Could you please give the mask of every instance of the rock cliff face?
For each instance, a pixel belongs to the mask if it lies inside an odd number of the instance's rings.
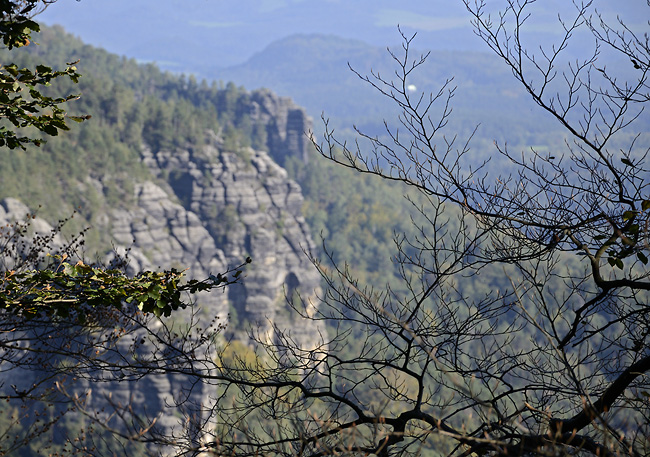
[[[250,116],[253,121],[264,124],[267,132],[267,147],[273,159],[280,165],[285,165],[285,157],[294,156],[307,163],[309,156],[308,152],[311,145],[308,136],[312,129],[312,121],[307,115],[304,109],[295,105],[291,99],[284,97],[278,97],[268,90],[262,89],[251,93],[251,109]]]
[[[285,297],[297,291],[306,299],[312,297],[319,284],[319,276],[304,253],[313,249],[313,243],[301,211],[303,201],[299,186],[288,178],[285,170],[276,164],[266,152],[247,150],[239,154],[221,151],[214,143],[198,149],[172,152],[164,151],[154,153],[147,148],[143,148],[143,159],[155,176],[168,178],[161,183],[145,182],[136,186],[137,209],[117,210],[112,213],[110,230],[117,243],[126,246],[134,239],[130,256],[134,261],[131,266],[134,271],[163,265],[189,269],[188,276],[201,278],[242,263],[249,255],[253,260],[241,285],[230,288],[229,295],[217,294],[200,296],[199,303],[224,319],[230,312],[240,323],[247,322],[270,332],[272,323],[286,327],[289,323],[281,311],[285,305]],[[293,330],[304,332],[304,323]]]
[[[319,284],[319,276],[304,253],[313,249],[313,242],[301,211],[303,200],[299,187],[278,164],[291,156],[307,161],[310,144],[306,133],[311,129],[311,119],[288,98],[278,97],[265,89],[251,93],[248,109],[251,122],[264,125],[267,133],[267,152],[244,148],[237,151],[225,151],[222,139],[213,132],[206,132],[206,138],[182,149],[153,151],[145,144],[142,148],[142,159],[153,179],[135,184],[135,204],[112,210],[95,224],[95,229],[108,234],[119,249],[131,248],[129,256],[131,274],[144,269],[169,268],[187,269],[189,277],[204,278],[240,264],[249,256],[253,259],[241,286],[231,288],[229,294],[205,294],[199,297],[199,303],[224,320],[229,315],[240,325],[246,322],[262,327],[270,333],[271,323],[291,327],[291,319],[287,319],[286,298],[297,292],[306,299],[312,297]],[[313,329],[300,325],[294,328],[295,333],[306,334]]]
[[[269,153],[245,148],[236,153],[224,150],[222,140],[210,132],[207,145],[172,151],[153,151],[144,145],[141,157],[155,179],[135,186],[137,206],[133,209],[114,210],[107,228],[119,244],[126,247],[133,241],[131,253],[133,271],[160,266],[188,268],[188,276],[202,278],[242,263],[249,255],[252,259],[242,283],[229,288],[227,293],[202,294],[197,303],[212,316],[217,315],[223,320],[230,319],[229,334],[246,343],[248,329],[252,328],[259,337],[269,342],[276,341],[276,329],[289,335],[305,349],[309,349],[320,330],[319,324],[296,317],[286,302],[299,293],[302,299],[300,303],[314,303],[321,278],[304,252],[312,251],[313,241],[301,212],[303,200],[299,187],[271,157],[281,160],[289,155],[308,160],[308,142],[304,132],[309,129],[309,121],[304,112],[285,99],[279,99],[264,91],[253,95],[251,106],[252,118],[266,125]],[[183,391],[183,382],[172,375],[161,376],[152,380],[112,386],[113,395],[126,400],[130,398],[140,402],[139,409],[150,411],[164,411],[176,391]],[[213,393],[211,385],[192,389],[195,404],[208,404]],[[163,414],[157,425],[171,430],[177,424],[172,414]]]
[[[151,179],[134,183],[134,203],[109,210],[93,224],[93,229],[109,236],[118,251],[129,248],[129,272],[134,274],[141,270],[173,267],[187,272],[187,277],[204,278],[240,264],[249,256],[253,259],[241,286],[231,288],[230,294],[204,294],[199,299],[199,304],[210,309],[211,316],[218,315],[224,321],[230,313],[241,324],[245,322],[270,329],[272,323],[290,326],[285,308],[286,298],[297,292],[306,299],[312,297],[321,279],[305,254],[313,249],[313,243],[307,225],[301,213],[303,198],[299,187],[278,163],[290,156],[308,161],[310,143],[306,134],[311,129],[311,121],[304,111],[287,98],[279,97],[266,90],[251,92],[248,109],[251,122],[264,125],[267,133],[267,152],[243,148],[236,151],[225,150],[223,139],[213,132],[205,132],[207,137],[182,149],[153,151],[146,145],[142,146],[142,161],[150,171]],[[29,209],[16,199],[6,199],[0,206],[0,223],[24,218]],[[38,218],[32,224],[36,231],[46,232],[52,227]],[[102,182],[89,179],[85,186],[102,190]],[[294,330],[305,333],[304,324]]]
[[[288,154],[307,161],[309,120],[304,112],[287,99],[277,98],[265,90],[251,94],[251,119],[266,126],[269,153],[246,148],[235,151],[225,150],[221,138],[213,132],[207,132],[207,141],[201,141],[201,146],[189,145],[183,149],[153,151],[143,144],[142,161],[150,171],[151,179],[135,183],[134,205],[112,209],[96,223],[94,229],[110,234],[118,251],[130,248],[130,273],[136,273],[144,269],[169,268],[187,269],[188,277],[204,278],[240,264],[249,256],[253,259],[246,271],[242,283],[228,289],[228,293],[204,293],[197,298],[197,303],[209,316],[219,316],[221,323],[230,319],[229,335],[247,344],[246,327],[253,327],[268,343],[277,339],[276,328],[287,333],[304,348],[308,349],[314,344],[313,337],[320,329],[316,323],[297,318],[287,305],[287,300],[299,293],[305,303],[313,303],[321,278],[304,253],[313,249],[313,242],[301,211],[303,200],[300,188],[272,158],[282,161]],[[175,393],[182,390],[182,382],[170,375],[160,375],[135,382],[112,382],[93,387],[93,400],[99,407],[109,391],[120,402],[132,401],[135,408],[153,415],[160,414],[159,426],[172,428],[177,420],[165,408]],[[6,221],[23,218],[29,210],[17,200],[9,199],[0,204],[0,218]],[[197,386],[192,388],[198,404],[214,393]],[[43,230],[49,230],[49,225],[37,220]],[[89,183],[93,186],[102,188],[100,182]]]

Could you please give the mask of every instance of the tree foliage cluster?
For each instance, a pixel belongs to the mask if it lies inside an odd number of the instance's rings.
[[[25,149],[25,145],[30,143],[40,147],[41,141],[27,136],[21,136],[17,129],[35,128],[50,136],[56,136],[60,130],[69,130],[65,117],[65,109],[61,106],[77,96],[51,97],[45,96],[40,90],[57,78],[66,77],[76,84],[79,76],[73,63],[69,63],[63,71],[55,71],[43,64],[36,65],[34,69],[18,68],[16,64],[4,64],[0,72],[0,119],[9,125],[0,125],[0,148],[5,146],[11,149],[20,148]],[[9,50],[30,45],[31,32],[37,32],[40,28],[38,24],[32,20],[30,15],[35,13],[43,5],[37,1],[16,2],[5,0],[0,5],[0,28],[4,45]],[[70,116],[69,119],[81,122],[86,118]]]

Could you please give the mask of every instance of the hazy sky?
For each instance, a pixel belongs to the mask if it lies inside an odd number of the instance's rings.
[[[60,23],[70,32],[90,43],[118,53],[145,60],[155,60],[161,63],[199,57],[218,60],[223,67],[241,63],[273,41],[295,33],[323,33],[358,39],[381,46],[391,45],[400,41],[396,29],[398,24],[409,33],[417,31],[419,47],[435,49],[480,49],[480,44],[471,31],[470,18],[461,2],[453,0],[219,0],[59,0],[38,18],[46,24]],[[563,0],[543,0],[546,6],[563,5]]]
[[[58,23],[88,43],[103,47],[110,51],[145,61],[156,61],[164,68],[192,73],[194,64],[210,61],[213,66],[224,68],[241,63],[274,41],[296,33],[311,33],[330,34],[362,40],[380,46],[394,45],[400,41],[397,31],[398,24],[408,33],[418,32],[417,47],[423,49],[488,50],[473,34],[469,16],[461,0],[161,0],[58,0],[37,19],[47,24]],[[558,30],[557,13],[573,14],[575,9],[569,0],[539,0],[530,7],[533,17],[526,25],[527,32],[539,34],[535,38],[553,37],[553,32]],[[595,0],[594,5],[612,21],[620,13],[630,26],[641,32],[648,30],[648,9],[643,0]],[[488,5],[502,5],[505,0],[488,0]]]
[[[174,61],[183,55],[217,59],[223,67],[241,63],[273,41],[297,33],[323,33],[358,39],[382,46],[399,42],[396,28],[399,23],[408,31],[419,31],[421,43],[437,47],[471,47],[477,44],[472,36],[468,17],[460,2],[435,0],[398,2],[391,0],[239,0],[81,0],[60,0],[38,18],[46,24],[58,23],[87,42],[106,48],[110,51],[146,60],[157,60],[164,66],[165,60]]]

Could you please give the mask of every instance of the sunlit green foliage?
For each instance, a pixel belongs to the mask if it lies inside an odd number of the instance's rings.
[[[19,66],[13,63],[8,63],[0,66],[0,147],[19,148],[24,149],[29,143],[39,147],[44,140],[25,134],[25,129],[33,128],[49,136],[57,136],[60,130],[69,130],[66,117],[77,122],[85,120],[89,116],[66,116],[65,104],[78,96],[73,94],[61,96],[47,96],[41,91],[57,78],[66,77],[74,83],[78,83],[79,75],[73,63],[67,63],[65,70],[57,71],[41,63],[28,68]],[[38,0],[19,2],[4,0],[0,2],[0,34],[4,44],[9,50],[29,45],[32,33],[40,30],[39,24],[30,19],[30,14],[40,5]]]
[[[30,270],[22,272],[6,271],[0,281],[0,302],[5,310],[19,314],[26,319],[38,316],[47,316],[68,318],[72,314],[82,322],[95,308],[112,307],[121,308],[125,302],[132,303],[145,313],[152,313],[157,316],[169,316],[171,312],[185,306],[182,293],[187,292],[193,293],[227,284],[228,278],[221,276],[202,281],[192,280],[186,283],[181,283],[184,274],[174,269],[162,272],[145,271],[133,278],[126,276],[121,270],[92,266],[80,261],[69,263],[64,256],[54,258],[56,265],[46,269]]]

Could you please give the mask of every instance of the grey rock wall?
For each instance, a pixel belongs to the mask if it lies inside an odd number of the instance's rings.
[[[306,163],[309,159],[309,152],[311,145],[308,134],[312,131],[312,120],[306,113],[304,109],[298,106],[288,97],[280,97],[265,89],[261,89],[251,93],[251,101],[250,116],[253,121],[266,126],[268,150],[275,161],[284,166],[286,157],[291,156],[298,158]]]
[[[240,264],[249,256],[253,259],[241,284],[231,288],[227,296],[220,294],[218,299],[202,298],[219,315],[225,318],[229,310],[236,312],[239,321],[270,331],[280,308],[285,308],[285,294],[296,291],[306,300],[313,300],[321,278],[304,253],[312,251],[314,246],[306,223],[301,213],[303,200],[299,186],[287,177],[287,172],[274,162],[266,152],[249,150],[239,154],[220,151],[214,143],[196,150],[162,151],[155,153],[144,147],[143,158],[156,178],[167,177],[167,181],[159,185],[149,182],[137,186],[137,210],[116,210],[112,216],[112,232],[115,240],[125,246],[135,239],[131,254],[134,270],[165,265],[188,268],[188,276],[200,278]]]
[[[322,331],[318,323],[301,318],[287,306],[287,299],[299,295],[312,313],[321,278],[305,253],[315,248],[308,227],[301,213],[303,201],[300,188],[277,162],[291,156],[307,161],[309,153],[309,143],[305,134],[311,122],[304,112],[289,100],[276,97],[264,90],[252,94],[251,118],[267,127],[268,152],[249,149],[227,151],[217,134],[208,131],[209,141],[204,146],[188,145],[184,149],[153,151],[143,144],[142,159],[151,172],[151,179],[134,184],[134,204],[108,210],[106,217],[97,218],[95,229],[109,234],[119,253],[129,248],[129,271],[133,274],[146,269],[175,268],[187,271],[187,276],[202,279],[242,263],[248,256],[252,258],[241,283],[229,288],[227,293],[215,292],[198,295],[196,304],[206,316],[218,316],[221,322],[233,321],[227,331],[230,337],[246,344],[254,345],[247,337],[249,330],[269,342],[278,340],[278,331],[289,335],[306,350],[315,344],[314,336]],[[97,385],[82,384],[80,388],[93,390],[88,402],[95,407],[110,407],[106,399],[123,404],[130,402],[139,411],[158,418],[158,425],[168,432],[179,425],[178,412],[171,406],[178,392],[188,392],[184,383],[190,382],[193,402],[204,407],[210,404],[214,387],[164,374],[132,382],[111,381]],[[18,200],[8,199],[0,203],[0,222],[23,218],[29,209]],[[51,226],[37,218],[33,225],[41,231],[49,231]],[[101,182],[87,183],[101,189]]]
[[[316,342],[314,336],[322,332],[320,324],[300,317],[287,304],[287,298],[300,294],[299,306],[314,307],[321,278],[306,254],[315,248],[308,227],[301,213],[303,200],[299,186],[288,178],[286,171],[274,162],[268,153],[249,149],[235,153],[221,150],[217,138],[212,143],[202,147],[175,151],[153,151],[143,147],[143,160],[157,180],[136,185],[137,208],[112,212],[110,230],[116,242],[126,247],[134,240],[130,254],[132,271],[160,267],[188,268],[188,277],[203,278],[240,264],[250,255],[252,259],[241,283],[228,288],[227,295],[220,292],[205,293],[198,297],[197,304],[208,316],[219,316],[222,322],[235,316],[227,333],[245,344],[252,344],[247,335],[252,334],[270,344],[279,340],[279,332],[289,336],[305,349],[311,349]],[[158,375],[156,381],[108,387],[122,398],[134,398],[140,401],[139,407],[149,413],[163,410],[157,426],[169,431],[178,425],[173,418],[174,410],[167,413],[162,405],[172,404],[175,393],[184,392],[184,381],[173,375]],[[192,383],[192,403],[209,407],[215,386]],[[146,393],[141,391],[140,386],[146,386]],[[189,415],[200,414],[190,410]]]

